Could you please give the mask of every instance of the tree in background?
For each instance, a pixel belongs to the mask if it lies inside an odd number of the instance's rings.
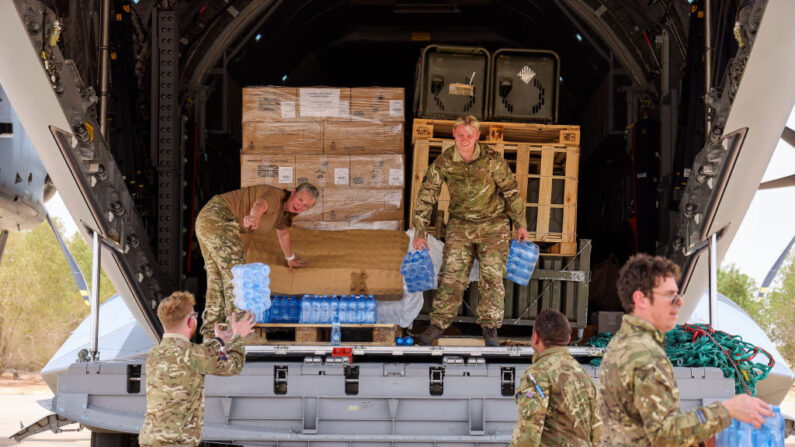
[[[756,295],[759,289],[754,279],[743,273],[733,264],[729,265],[718,270],[718,291],[733,301],[746,311],[763,329],[767,330],[765,316],[763,312],[764,304],[756,301]]]
[[[792,323],[795,319],[795,306],[792,301],[795,296],[795,257],[790,257],[782,266],[777,276],[777,280],[765,297],[758,301],[756,297],[759,287],[755,281],[732,264],[718,271],[718,291],[731,299],[748,313],[760,326],[777,346],[780,353],[790,365],[795,365],[795,327]]]
[[[778,348],[780,352],[790,365],[795,365],[795,321],[795,303],[793,299],[795,295],[795,255],[791,255],[780,269],[773,287],[762,300],[764,307],[764,312],[768,321],[766,331]]]
[[[0,371],[7,368],[26,369],[38,369],[43,367],[70,334],[89,313],[89,308],[77,288],[66,260],[54,235],[48,225],[42,224],[30,231],[10,233],[0,268]],[[90,282],[91,250],[81,235],[75,234],[66,242],[87,278]],[[103,301],[116,292],[106,275],[102,274],[100,281],[101,300]],[[60,230],[61,224],[56,219],[56,225]]]

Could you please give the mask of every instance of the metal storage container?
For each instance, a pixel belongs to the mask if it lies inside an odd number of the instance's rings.
[[[423,49],[417,72],[416,87],[418,104],[416,104],[417,117],[454,119],[461,115],[473,115],[482,120],[486,118],[486,106],[488,99],[488,76],[490,55],[486,49],[478,47],[466,47],[430,45]]]
[[[558,118],[558,101],[560,85],[560,60],[555,52],[543,50],[511,49],[500,49],[493,54],[490,67],[489,116],[494,121],[511,121],[556,123]]]

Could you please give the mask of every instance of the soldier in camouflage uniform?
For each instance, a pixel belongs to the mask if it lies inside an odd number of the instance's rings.
[[[212,336],[214,323],[224,323],[229,316],[240,311],[234,305],[231,267],[245,263],[245,254],[240,236],[241,232],[263,233],[276,229],[279,242],[290,270],[307,265],[305,261],[293,254],[289,230],[294,216],[312,207],[319,194],[316,187],[308,183],[302,183],[290,191],[267,185],[258,185],[214,196],[202,209],[196,219],[196,234],[205,263],[207,278],[207,287],[205,307],[202,317],[203,323],[200,334],[206,339]]]
[[[751,423],[758,428],[764,421],[764,417],[774,415],[765,401],[744,394],[686,412],[681,410],[678,390],[672,365],[664,350],[665,333],[675,327],[682,300],[677,287],[679,268],[666,258],[639,254],[632,257],[620,271],[617,286],[622,306],[629,315],[624,316],[620,329],[607,346],[600,370],[599,381],[600,412],[604,424],[600,446],[686,446],[708,440],[730,425],[732,418]]]
[[[523,374],[515,397],[519,408],[519,414],[510,447],[562,446],[573,447],[592,447],[599,438],[601,425],[596,397],[596,388],[592,379],[571,355],[567,347],[571,331],[569,323],[564,315],[551,309],[543,309],[537,316],[532,335],[531,344],[535,352],[531,365]]]
[[[139,436],[139,443],[142,447],[169,446],[197,446],[201,440],[204,411],[204,374],[229,376],[238,374],[242,369],[245,359],[245,348],[243,338],[253,330],[254,319],[247,313],[242,319],[233,321],[228,330],[220,330],[216,322],[215,337],[199,345],[190,342],[197,329],[197,314],[194,310],[195,300],[189,292],[175,292],[159,304],[158,315],[165,332],[160,343],[150,350],[146,364],[146,385],[147,409]]]
[[[432,344],[452,322],[458,312],[473,261],[476,257],[480,264],[478,319],[488,346],[498,346],[497,328],[501,327],[504,314],[504,291],[503,280],[510,244],[510,217],[518,231],[518,240],[525,240],[528,236],[524,204],[517,186],[516,178],[501,154],[477,141],[480,135],[479,124],[475,116],[463,116],[454,123],[453,132],[456,144],[446,150],[429,166],[417,199],[413,220],[415,229],[413,249],[427,248],[426,229],[443,183],[447,184],[450,195],[449,217],[438,287],[430,316],[431,325],[419,338],[424,345]]]

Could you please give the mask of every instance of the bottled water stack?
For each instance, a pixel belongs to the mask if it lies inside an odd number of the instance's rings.
[[[757,430],[751,424],[732,420],[732,425],[720,432],[716,437],[716,447],[784,447],[784,426],[785,422],[781,414],[779,406],[770,406],[774,412],[774,416],[766,418],[763,426]]]
[[[256,320],[261,323],[269,321],[269,310],[271,307],[271,302],[269,284],[269,274],[270,270],[269,266],[261,263],[253,263],[234,266],[231,270],[233,274],[233,292],[235,297],[234,304],[238,309],[250,311]]]
[[[537,262],[539,254],[539,247],[534,243],[527,241],[523,242],[512,240],[511,243],[507,267],[507,278],[515,283],[525,286],[527,285]]]
[[[299,301],[294,297],[277,295],[272,297],[271,306],[269,313],[269,322],[276,323],[293,323],[299,321]]]
[[[429,252],[425,249],[420,251],[408,252],[404,257],[400,271],[404,278],[407,290],[410,293],[421,292],[427,290],[433,289],[434,269]]]
[[[321,324],[330,324],[336,321],[343,324],[376,323],[377,305],[374,295],[331,295],[303,295],[298,306],[296,302],[296,310],[301,308],[297,319],[300,323]]]

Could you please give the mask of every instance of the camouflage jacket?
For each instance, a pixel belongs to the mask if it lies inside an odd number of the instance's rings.
[[[225,348],[226,360],[220,352],[221,346],[217,340],[211,339],[201,344],[192,344],[183,334],[165,333],[161,342],[150,350],[146,364],[146,385],[147,411],[140,431],[139,442],[141,446],[154,446],[173,445],[196,446],[200,443],[204,414],[204,375],[208,374],[228,376],[238,374],[242,369],[245,358],[245,349],[243,337],[235,335]]]
[[[516,179],[502,155],[487,146],[477,142],[473,158],[469,163],[464,162],[456,145],[449,147],[429,166],[417,199],[413,220],[416,231],[415,238],[426,238],[426,226],[430,223],[433,206],[437,202],[443,183],[447,184],[451,199],[449,208],[450,218],[475,222],[486,221],[507,213],[517,228],[526,228],[525,207],[518,188]]]
[[[608,345],[601,366],[599,380],[599,396],[601,400],[601,415],[604,425],[600,446],[686,446],[706,440],[730,425],[731,419],[727,409],[719,402],[687,412],[681,411],[678,390],[672,365],[664,350],[665,333],[655,329],[650,323],[631,315],[625,315],[619,331]]]
[[[532,364],[522,375],[516,398],[519,409],[519,414],[510,447],[563,446],[569,447],[594,445],[599,438],[601,426],[596,399],[596,387],[593,380],[571,355],[567,347],[553,347],[533,356]]]

